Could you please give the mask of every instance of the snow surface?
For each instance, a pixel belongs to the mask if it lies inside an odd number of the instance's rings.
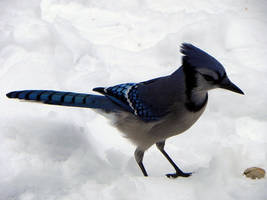
[[[255,180],[248,179],[241,174],[247,167],[257,166],[267,169],[267,78],[267,17],[267,0],[208,0],[202,1],[194,0],[35,0],[0,0],[0,82],[1,86],[0,105],[0,200],[66,200],[97,199],[114,200],[163,199],[200,200],[267,199],[267,179]],[[88,109],[60,107],[21,102],[7,99],[5,95],[8,91],[24,89],[51,89],[90,93],[95,86],[107,86],[125,82],[137,82],[171,73],[182,64],[178,46],[183,42],[190,42],[214,55],[225,66],[230,78],[247,94],[243,96],[219,89],[210,92],[209,104],[202,118],[185,134],[169,139],[165,148],[183,170],[196,172],[189,178],[168,179],[163,175],[174,170],[154,146],[145,153],[144,163],[150,176],[144,179],[133,157],[134,146],[122,137],[120,133],[110,126],[105,118]]]

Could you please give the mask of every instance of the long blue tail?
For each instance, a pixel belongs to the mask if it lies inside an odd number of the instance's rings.
[[[120,107],[110,101],[107,97],[99,95],[95,95],[79,93],[67,92],[48,90],[23,90],[21,91],[14,91],[7,94],[5,95],[9,98],[14,98],[26,100],[36,101],[41,102],[46,104],[59,105],[65,106],[82,107],[100,109],[105,110],[103,111],[109,112],[113,111],[120,110]]]

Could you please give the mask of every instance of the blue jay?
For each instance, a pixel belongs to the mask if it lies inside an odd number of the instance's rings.
[[[170,75],[138,83],[126,83],[117,85],[110,87],[97,87],[92,90],[102,95],[87,94],[46,90],[32,90],[14,91],[7,94],[8,98],[15,98],[42,102],[47,104],[91,108],[106,114],[112,115],[113,125],[119,130],[136,145],[134,156],[144,176],[148,176],[142,161],[143,161],[144,152],[155,143],[157,147],[175,169],[175,173],[167,174],[167,177],[175,178],[179,176],[184,177],[188,177],[192,173],[185,173],[177,166],[164,149],[166,139],[184,132],[192,126],[199,118],[205,109],[208,99],[208,91],[215,88],[223,88],[237,93],[244,94],[237,86],[230,81],[223,66],[213,57],[207,53],[191,44],[183,43],[181,47],[182,59],[182,66]]]

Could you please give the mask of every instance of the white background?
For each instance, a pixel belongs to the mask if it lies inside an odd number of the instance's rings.
[[[243,199],[267,200],[267,179],[255,180],[248,179],[241,174],[247,167],[257,166],[267,169],[267,36],[267,22],[266,18],[267,4],[265,0],[208,0],[202,1],[194,0],[45,0],[0,0],[0,7],[0,159],[0,200],[80,200],[88,199],[137,200],[141,199],[222,200]],[[181,66],[181,55],[178,48],[182,42],[189,42],[205,50],[218,59],[225,67],[230,79],[245,92],[244,96],[220,89],[211,91],[207,109],[199,121],[184,134],[172,138],[167,141],[166,150],[183,170],[196,172],[189,178],[168,179],[163,175],[174,171],[170,165],[154,146],[145,153],[144,162],[150,177],[144,178],[133,157],[134,146],[124,139],[118,131],[111,127],[105,118],[88,109],[61,107],[22,102],[5,98],[8,91],[24,89],[49,89],[90,93],[92,88],[99,86],[108,86],[125,82],[137,82],[169,74]]]

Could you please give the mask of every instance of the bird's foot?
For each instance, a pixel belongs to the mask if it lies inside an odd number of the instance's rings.
[[[181,172],[183,173],[179,172],[179,174],[177,171],[176,173],[170,174],[166,174],[167,177],[170,178],[184,177],[188,177],[192,175],[192,173],[187,173]]]

